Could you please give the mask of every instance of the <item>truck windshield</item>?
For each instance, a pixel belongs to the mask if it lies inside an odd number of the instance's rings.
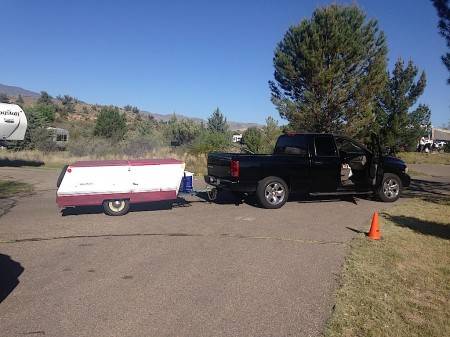
[[[300,156],[307,156],[307,142],[306,135],[300,135],[296,134],[294,135],[283,135],[279,137],[274,150],[274,154],[288,154]]]

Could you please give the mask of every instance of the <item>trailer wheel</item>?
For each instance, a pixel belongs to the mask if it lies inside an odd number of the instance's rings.
[[[263,207],[267,209],[276,209],[281,207],[285,204],[287,200],[289,195],[289,191],[286,183],[281,178],[275,177],[267,177],[259,182],[257,187],[256,194],[257,199],[259,204]]]
[[[113,216],[118,216],[126,214],[128,212],[130,205],[130,203],[128,199],[119,199],[115,200],[107,200],[103,201],[103,207],[106,214]]]

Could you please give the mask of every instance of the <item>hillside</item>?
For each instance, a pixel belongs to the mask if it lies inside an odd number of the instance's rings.
[[[19,95],[21,95],[25,102],[25,106],[35,104],[36,100],[40,97],[39,93],[34,92],[18,87],[0,84],[0,92],[9,95],[13,104]],[[69,116],[69,119],[73,121],[82,120],[96,120],[96,110],[97,105],[78,101],[75,105],[75,112]],[[230,129],[234,131],[238,130],[243,131],[252,126],[261,126],[256,123],[246,123],[226,120],[230,128]],[[151,115],[158,121],[168,122],[172,118],[173,114],[161,114],[145,111],[140,111],[140,114],[145,115]],[[206,123],[206,121],[199,118],[186,116],[178,114],[176,114],[177,119],[183,120],[187,119],[191,119],[199,123],[203,122]],[[127,119],[131,119],[135,117],[133,113],[127,113]],[[59,101],[54,98],[55,102]],[[122,109],[123,112],[126,112]]]
[[[13,96],[17,96],[21,95],[25,97],[29,97],[36,98],[40,96],[40,94],[38,93],[33,92],[19,87],[11,86],[0,84],[0,93],[5,93],[8,95]]]

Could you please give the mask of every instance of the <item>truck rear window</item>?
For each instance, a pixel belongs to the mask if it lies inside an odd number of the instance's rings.
[[[274,150],[274,154],[288,154],[302,156],[307,156],[307,142],[306,135],[285,135],[279,137]]]

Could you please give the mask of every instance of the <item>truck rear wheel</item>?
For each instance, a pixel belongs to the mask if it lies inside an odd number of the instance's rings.
[[[267,209],[276,209],[281,207],[285,204],[287,200],[289,195],[289,191],[286,183],[281,178],[275,177],[267,177],[260,181],[257,186],[256,195],[258,203],[263,207]]]
[[[402,189],[402,182],[400,178],[394,174],[388,173],[383,176],[382,184],[377,194],[380,199],[385,202],[393,202],[397,200],[400,196]]]
[[[107,200],[103,201],[103,207],[106,214],[113,216],[118,216],[126,214],[128,212],[130,205],[129,200],[125,199],[119,199],[115,200]]]

